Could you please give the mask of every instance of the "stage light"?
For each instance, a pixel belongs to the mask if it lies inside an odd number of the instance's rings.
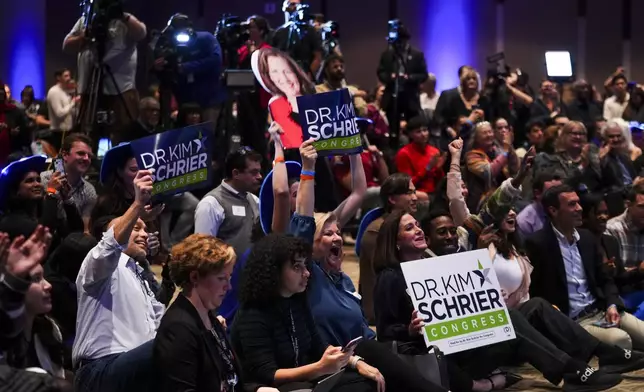
[[[477,0],[424,0],[424,17],[423,48],[427,63],[428,71],[437,75],[437,92],[456,87],[459,83],[457,72],[458,68],[463,65],[474,65],[473,41],[472,32],[476,21],[477,5]]]

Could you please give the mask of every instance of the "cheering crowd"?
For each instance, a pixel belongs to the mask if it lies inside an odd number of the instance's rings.
[[[508,369],[527,362],[548,381],[566,391],[602,391],[622,383],[624,374],[644,368],[644,188],[641,128],[644,87],[629,82],[620,67],[599,91],[583,79],[563,85],[544,79],[535,93],[517,72],[482,78],[475,68],[465,65],[458,70],[460,85],[438,94],[435,76],[427,72],[423,54],[409,46],[409,31],[399,30],[409,63],[397,64],[390,48],[383,53],[373,94],[347,83],[340,50],[322,57],[318,42],[312,42],[306,69],[277,49],[265,55],[297,69],[266,75],[292,115],[297,110],[285,86],[291,84],[302,94],[348,88],[360,119],[364,153],[346,156],[319,156],[311,140],[298,140],[299,149],[283,148],[283,127],[267,117],[269,98],[261,87],[240,96],[235,117],[243,147],[213,149],[212,170],[219,179],[209,187],[153,200],[154,171],[139,168],[130,141],[162,132],[158,87],[139,101],[134,85],[137,42],[146,35],[145,25],[127,12],[116,24],[119,44],[109,50],[128,54],[125,68],[111,67],[122,76],[114,79],[135,117],[119,116],[109,129],[87,130],[76,108],[87,96],[74,94],[76,87],[69,70],[59,71],[45,102],[35,99],[33,88],[25,87],[17,103],[6,86],[0,93],[0,352],[0,391],[214,391],[237,392],[350,391],[483,392],[505,389],[522,380]],[[445,356],[425,344],[423,331],[426,320],[414,309],[400,263],[438,257],[477,249],[488,250],[517,338]],[[185,83],[172,96],[173,128],[220,120],[213,108],[218,101],[185,75]],[[258,48],[279,47],[264,17],[249,17],[250,41],[239,50],[240,66],[250,67],[249,55]],[[216,40],[203,38],[209,62],[184,67],[205,81],[221,69],[221,49]],[[359,260],[359,282],[353,282],[341,266],[352,245]],[[79,22],[64,42],[84,54]],[[98,156],[99,138],[111,138],[113,147]],[[321,67],[323,80],[315,86],[316,67]]]

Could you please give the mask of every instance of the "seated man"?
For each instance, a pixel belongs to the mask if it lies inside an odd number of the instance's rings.
[[[562,184],[560,173],[547,171],[540,174],[533,180],[532,188],[533,194],[533,202],[524,208],[517,216],[517,224],[521,234],[526,237],[542,229],[547,219],[541,204],[541,199],[543,192],[554,186]]]
[[[603,268],[603,259],[592,233],[584,229],[579,228],[582,224],[582,211],[579,198],[574,189],[567,185],[559,185],[548,190],[543,196],[542,203],[549,220],[542,230],[535,233],[526,240],[526,250],[534,268],[531,276],[532,282],[530,289],[531,296],[544,298],[557,307],[601,341],[627,349],[644,349],[644,323],[625,311],[624,304],[619,296],[618,289]]]
[[[78,299],[77,332],[72,354],[72,359],[76,372],[75,382],[77,390],[82,392],[119,391],[145,391],[154,377],[152,358],[152,343],[165,308],[155,298],[149,286],[141,276],[142,269],[136,262],[145,259],[147,252],[147,235],[145,224],[140,218],[151,198],[153,182],[151,172],[146,170],[137,172],[134,182],[135,200],[123,216],[113,219],[98,245],[91,250],[83,262],[76,280]]]

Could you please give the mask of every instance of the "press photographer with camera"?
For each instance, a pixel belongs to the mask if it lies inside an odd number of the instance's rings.
[[[385,85],[385,89],[382,99],[382,107],[385,111],[390,125],[392,148],[398,149],[398,136],[400,128],[400,122],[403,118],[407,121],[421,113],[420,98],[420,85],[426,81],[428,77],[427,66],[423,52],[412,47],[409,42],[411,36],[409,31],[399,19],[389,20],[389,33],[388,38],[389,46],[386,51],[382,53],[377,71],[379,81]]]
[[[220,77],[222,70],[222,51],[219,43],[212,33],[204,31],[195,31],[192,22],[187,15],[178,13],[171,17],[167,27],[161,34],[154,48],[155,63],[154,67],[161,81],[161,99],[162,119],[167,115],[164,111],[166,100],[162,90],[170,88],[180,106],[189,103],[197,103],[203,110],[203,121],[216,123],[219,116],[220,106],[225,98],[225,92],[220,83]]]
[[[309,23],[308,5],[304,4],[299,0],[284,0],[282,9],[285,15],[285,24],[279,27],[274,33],[271,44],[275,47],[289,54],[298,64],[304,70],[312,77],[316,76],[321,66],[323,53],[320,33]]]
[[[124,137],[123,132],[138,116],[139,95],[136,89],[137,44],[147,36],[146,26],[133,15],[123,11],[122,0],[98,0],[91,3],[89,9],[76,23],[63,42],[63,50],[78,52],[78,91],[81,95],[81,112],[83,128],[89,132],[91,137],[97,144],[101,137],[111,137],[113,145],[118,144]],[[100,120],[106,127],[95,127],[96,110],[106,111],[108,117]],[[90,104],[95,98],[97,105],[92,108]],[[98,80],[94,79],[100,69]]]

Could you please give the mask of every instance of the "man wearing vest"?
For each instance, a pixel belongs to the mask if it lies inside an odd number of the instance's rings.
[[[198,204],[195,214],[195,233],[201,233],[213,235],[232,246],[237,255],[241,255],[250,245],[252,229],[259,216],[259,198],[250,192],[256,192],[262,183],[261,166],[261,155],[247,147],[243,147],[228,155],[225,162],[225,180],[216,188],[207,194]]]

